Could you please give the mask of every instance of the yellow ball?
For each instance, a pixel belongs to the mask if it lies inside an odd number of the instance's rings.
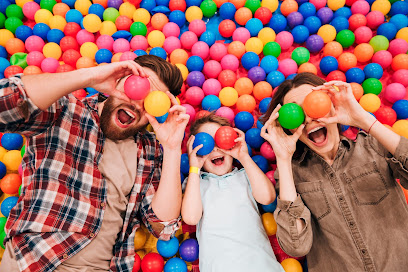
[[[6,29],[0,29],[0,44],[1,46],[5,46],[8,40],[14,38],[14,34],[10,31]]]
[[[259,33],[258,32],[258,37],[262,42],[264,46],[266,43],[275,41],[276,35],[275,31],[272,28],[266,27],[262,29],[261,29]]]
[[[219,98],[223,106],[231,106],[235,105],[238,99],[238,93],[234,88],[230,87],[226,87],[222,89],[219,94]]]
[[[181,72],[184,82],[186,80],[189,73],[188,69],[185,65],[180,63],[177,63],[175,64],[177,68],[178,67]]]
[[[335,28],[331,25],[327,24],[322,26],[321,26],[318,31],[317,35],[321,36],[325,44],[326,43],[327,43],[335,40],[336,36],[337,33]]]
[[[15,1],[16,5],[20,6],[22,8],[23,7],[25,3],[34,1],[32,0],[17,0]]]
[[[20,165],[22,160],[21,153],[19,150],[10,150],[12,151],[8,151],[3,157],[2,161],[5,165],[8,171],[17,171],[19,166]]]
[[[117,30],[116,24],[111,21],[103,21],[101,25],[100,31],[99,31],[101,35],[107,35],[112,36]]]
[[[408,27],[405,27],[401,29],[397,32],[396,37],[398,39],[403,39],[408,42]]]
[[[377,0],[372,4],[371,9],[371,11],[379,11],[385,15],[386,15],[390,12],[391,6],[391,5],[390,1],[386,0]]]
[[[281,263],[282,266],[285,271],[286,272],[303,272],[303,269],[300,263],[300,262],[295,259],[291,258],[284,259]]]
[[[154,30],[149,33],[147,38],[148,44],[152,47],[162,47],[164,43],[165,39],[165,35],[160,31],[158,30]]]
[[[1,162],[4,156],[8,151],[4,148],[0,146],[0,160]]]
[[[392,127],[392,130],[399,135],[404,137],[407,138],[408,138],[408,120],[399,120],[395,122]]]
[[[328,7],[332,10],[335,11],[344,6],[346,2],[346,0],[328,0],[327,3]]]
[[[143,248],[146,242],[147,236],[144,230],[141,227],[137,229],[135,233],[134,243],[135,249],[136,250]]]
[[[125,2],[119,7],[119,11],[120,15],[122,15],[127,17],[132,20],[134,12],[136,11],[136,7],[132,4],[129,2]]]
[[[83,25],[86,30],[91,33],[95,33],[99,31],[101,29],[102,23],[100,17],[94,14],[89,14],[85,16],[83,20]]]
[[[379,97],[376,95],[371,93],[367,93],[361,97],[359,102],[362,107],[367,111],[373,113],[379,109],[381,105],[381,101]]]
[[[164,115],[169,111],[171,104],[169,97],[163,92],[159,91],[153,91],[149,93],[149,94],[144,100],[144,106],[146,111],[151,115],[155,117],[159,117]]]
[[[264,45],[261,39],[255,37],[251,37],[253,38],[248,39],[245,44],[245,48],[247,52],[254,52],[259,55],[263,50],[263,45]]]
[[[279,5],[279,1],[277,0],[265,0],[261,1],[261,6],[264,7],[268,8],[272,13],[276,11]]]
[[[177,105],[181,105],[181,102],[179,98],[177,97],[176,96]]]
[[[203,17],[203,13],[201,9],[197,6],[191,6],[185,11],[185,15],[186,19],[189,23],[193,21],[194,20],[201,20]]]
[[[80,46],[80,52],[81,56],[86,57],[88,57],[94,60],[95,59],[95,55],[98,50],[98,48],[96,44],[92,42],[86,42]]]
[[[150,22],[151,17],[149,11],[143,8],[140,8],[133,12],[133,18],[134,22],[140,22],[146,25]]]
[[[37,10],[34,16],[35,21],[37,24],[40,23],[44,23],[48,25],[50,20],[53,16],[53,15],[49,10],[45,9],[40,9],[38,10]]]
[[[76,10],[80,11],[83,16],[87,15],[88,13],[89,8],[92,4],[91,1],[87,0],[77,0],[74,6]]]
[[[49,25],[51,29],[58,29],[62,31],[64,31],[64,28],[67,23],[64,17],[63,17],[59,15],[56,15],[49,19]]]
[[[50,57],[58,60],[61,56],[62,55],[62,51],[60,47],[57,43],[51,42],[47,43],[46,43],[43,48],[43,53],[46,58]]]
[[[272,213],[264,213],[262,216],[262,222],[266,232],[268,236],[270,236],[275,235],[277,230],[277,226],[276,222]]]

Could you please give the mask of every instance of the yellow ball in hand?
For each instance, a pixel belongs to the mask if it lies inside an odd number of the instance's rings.
[[[163,92],[159,91],[153,91],[149,93],[149,95],[145,98],[144,103],[144,107],[147,112],[151,115],[155,117],[159,117],[164,115],[169,111],[171,104],[169,97]]]

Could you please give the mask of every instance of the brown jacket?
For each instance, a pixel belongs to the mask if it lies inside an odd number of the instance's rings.
[[[372,137],[361,131],[354,142],[342,136],[336,158],[331,166],[307,147],[301,155],[293,159],[293,174],[297,191],[300,196],[293,202],[278,200],[275,216],[278,227],[277,236],[280,245],[287,254],[294,256],[307,255],[309,272],[353,271],[376,271],[397,272],[408,271],[408,207],[403,193],[395,179],[399,178],[403,187],[408,189],[408,140],[402,136],[394,157]],[[302,218],[306,223],[305,229],[298,233],[295,222],[295,218]]]

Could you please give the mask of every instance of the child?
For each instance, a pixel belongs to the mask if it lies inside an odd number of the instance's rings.
[[[236,145],[230,150],[224,150],[217,147],[208,155],[201,157],[196,155],[202,144],[193,149],[194,135],[200,132],[205,132],[214,137],[217,130],[222,126],[230,126],[228,120],[212,113],[197,120],[190,128],[191,136],[187,143],[190,167],[190,172],[182,206],[182,218],[188,224],[197,226],[197,236],[200,247],[199,256],[199,267],[201,272],[222,271],[246,272],[251,271],[276,271],[285,272],[277,261],[265,232],[255,200],[264,205],[270,204],[276,197],[275,189],[270,181],[249,156],[247,146],[244,139],[245,135],[242,131],[235,129],[239,136],[235,141]],[[240,161],[244,168],[240,170],[233,168],[233,158]],[[200,173],[201,167],[205,172]]]

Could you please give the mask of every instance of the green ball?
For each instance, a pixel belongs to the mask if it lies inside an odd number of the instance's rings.
[[[23,145],[23,146],[20,153],[21,153],[21,157],[23,157],[25,153],[25,145]]]
[[[6,224],[7,220],[7,218],[5,217],[0,217],[0,232],[5,230],[4,229],[4,228]]]
[[[5,20],[5,28],[12,32],[14,35],[16,30],[19,26],[23,25],[23,23],[19,18],[15,17],[10,17]]]
[[[375,35],[369,42],[369,43],[373,48],[375,53],[376,52],[383,50],[387,50],[389,46],[389,41],[385,36],[379,35]]]
[[[378,95],[381,93],[382,89],[382,84],[378,79],[374,78],[369,78],[363,81],[362,85],[364,91],[364,94],[371,93]]]
[[[21,193],[22,185],[19,186],[18,195],[21,196]]]
[[[269,42],[264,46],[263,51],[264,56],[271,55],[277,58],[278,58],[281,53],[281,49],[280,45],[276,42]]]
[[[27,58],[27,54],[25,53],[14,53],[10,58],[10,63],[11,65],[15,65],[19,66],[24,69],[25,68],[28,66],[26,59]]]
[[[146,36],[147,32],[147,28],[146,25],[140,22],[135,22],[131,24],[130,31],[133,37],[134,36],[139,35]]]
[[[21,7],[15,4],[10,4],[6,9],[6,16],[9,17],[16,17],[20,19],[21,20],[23,20],[24,16],[23,12]]]
[[[202,11],[204,16],[209,18],[215,15],[216,11],[217,11],[217,7],[216,3],[212,0],[205,0],[200,4],[200,8]]]
[[[118,16],[120,15],[119,12],[119,11],[114,8],[111,7],[106,9],[105,10],[103,13],[103,20],[106,21],[112,21],[114,24]]]
[[[340,43],[341,44],[343,48],[347,48],[353,45],[355,41],[355,37],[354,33],[351,30],[345,29],[339,32],[336,37],[336,41]]]
[[[3,243],[4,243],[4,240],[6,236],[6,234],[4,230],[3,229],[0,233],[0,245],[4,250],[5,248],[5,247]]]
[[[300,65],[309,61],[310,59],[310,54],[309,50],[303,47],[299,47],[295,49],[294,49],[292,53],[291,58],[299,65]]]
[[[55,0],[41,0],[40,3],[41,10],[42,9],[46,9],[50,11],[51,12],[53,12],[53,8],[56,3],[57,5],[57,1]]]
[[[3,28],[4,28],[5,20],[6,20],[6,16],[2,13],[0,11],[0,29]]]
[[[245,4],[245,8],[246,7],[251,10],[251,12],[254,14],[255,13],[257,9],[261,7],[261,2],[258,0],[247,0]]]
[[[297,104],[293,103],[289,103],[284,105],[279,109],[279,115],[278,120],[282,127],[288,129],[293,129],[297,128],[304,122],[305,118],[305,116],[302,107]]]

